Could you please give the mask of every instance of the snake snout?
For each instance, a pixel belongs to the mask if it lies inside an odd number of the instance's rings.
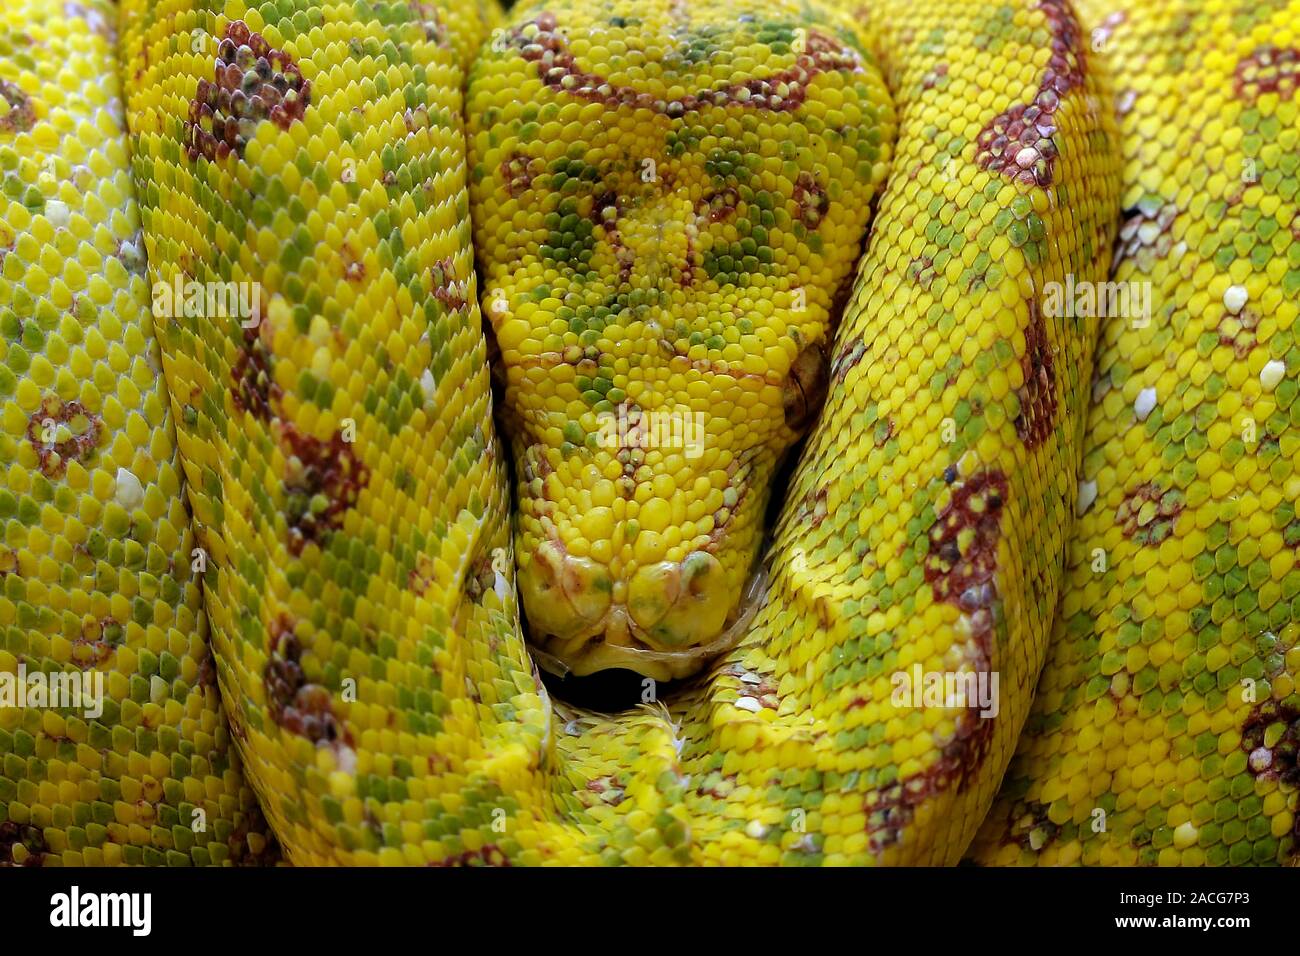
[[[722,631],[729,611],[736,603],[739,596],[726,577],[722,564],[712,555],[704,551],[694,551],[678,562],[660,562],[639,569],[630,581],[628,589],[628,608],[630,616],[643,633],[643,642],[659,650],[674,650],[708,643]]]
[[[521,562],[518,582],[538,662],[545,670],[582,675],[610,668],[625,668],[664,680],[687,676],[717,653],[741,602],[744,580],[738,586],[717,556],[702,550],[689,551],[681,560],[666,560],[639,566],[617,576],[595,561],[568,553],[561,542],[549,540],[538,546],[527,561]]]
[[[608,572],[594,560],[567,554],[559,543],[548,540],[537,547],[530,561],[520,568],[519,583],[526,613],[533,628],[564,641],[590,636],[606,616],[611,604],[612,590]]]

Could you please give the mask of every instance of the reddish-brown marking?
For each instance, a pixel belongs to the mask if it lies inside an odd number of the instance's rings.
[[[471,564],[465,577],[464,591],[467,597],[475,604],[481,604],[483,596],[495,588],[496,573],[492,565],[491,555],[481,554]]]
[[[355,284],[364,280],[367,274],[365,266],[350,244],[345,242],[340,249],[343,265],[343,275],[346,281]],[[391,185],[395,179],[389,171],[384,177],[385,185]]]
[[[429,112],[426,106],[421,105],[414,108],[405,110],[402,115],[408,133],[414,133],[421,129],[430,128]]]
[[[694,210],[696,230],[706,229],[712,224],[726,221],[734,216],[741,201],[738,191],[729,186],[721,190],[709,192],[696,202]],[[694,286],[696,267],[696,252],[695,231],[688,229],[686,233],[686,248],[682,267],[681,284],[685,287]]]
[[[219,45],[212,81],[200,80],[186,120],[184,138],[188,157],[192,162],[201,154],[209,160],[223,160],[232,152],[241,157],[259,122],[269,119],[282,129],[288,129],[294,122],[301,121],[311,101],[311,82],[304,79],[298,66],[287,52],[272,48],[260,34],[250,32],[245,22],[236,20],[229,24]]]
[[[547,454],[549,446],[542,442],[538,442],[529,445],[525,450],[523,456],[522,480],[530,482],[539,479],[544,479],[553,473],[554,468]]]
[[[1125,537],[1132,539],[1143,545],[1157,545],[1168,537],[1178,516],[1185,507],[1185,500],[1182,494],[1175,489],[1165,491],[1152,481],[1138,486],[1125,496],[1116,511],[1116,521],[1120,526]],[[1153,506],[1144,513],[1144,507],[1149,504]]]
[[[81,633],[72,643],[72,662],[82,670],[98,667],[110,658],[121,638],[121,626],[112,616],[99,619],[90,618],[83,622]]]
[[[59,478],[65,474],[68,460],[82,461],[98,446],[103,429],[102,417],[87,411],[79,401],[63,401],[55,395],[46,395],[38,409],[30,416],[26,436],[36,453],[41,471],[47,478]],[[64,441],[44,441],[47,421],[54,426],[67,425],[72,435]]]
[[[1259,324],[1259,315],[1254,310],[1247,308],[1237,315],[1226,312],[1217,325],[1217,330],[1220,344],[1231,348],[1237,360],[1244,360],[1258,343],[1256,330]]]
[[[870,848],[877,853],[898,842],[918,807],[935,795],[956,785],[959,792],[970,784],[990,752],[995,718],[981,717],[978,704],[963,710],[958,717],[952,738],[945,745],[937,762],[925,771],[882,790],[872,791],[864,802]],[[988,672],[990,664],[987,647],[992,626],[992,612],[983,608],[973,614],[978,651],[971,663],[976,673]]]
[[[604,231],[605,241],[613,252],[619,265],[619,280],[624,283],[629,281],[636,257],[634,252],[625,245],[618,223],[621,213],[618,194],[607,190],[594,198],[590,218],[593,225],[598,226]],[[613,214],[607,218],[604,214],[606,209],[613,209]]]
[[[898,842],[917,809],[929,799],[956,784],[959,791],[969,785],[991,749],[994,718],[980,718],[978,707],[965,709],[959,716],[953,737],[945,746],[938,761],[925,771],[882,790],[870,792],[864,803],[867,819],[866,831],[872,851],[877,853]],[[986,656],[974,663],[979,670],[987,670],[989,665]]]
[[[207,687],[217,687],[217,673],[215,659],[209,650],[204,654],[199,663],[197,678],[198,686]]]
[[[439,754],[431,754],[426,757],[426,767],[430,775],[435,776],[443,774],[451,769],[451,765],[449,760],[445,755]]]
[[[797,176],[793,191],[793,198],[797,208],[799,221],[809,230],[816,230],[824,218],[829,208],[830,203],[826,190],[811,172],[801,171]]]
[[[611,794],[607,802],[611,805],[618,805],[625,797],[624,787],[612,776],[604,776],[590,779],[585,786],[586,791],[599,795],[603,798],[605,794]]]
[[[454,262],[449,256],[438,261],[431,269],[434,297],[450,311],[455,312],[465,309],[468,304],[468,281],[458,279]]]
[[[735,504],[729,508],[724,506],[713,513],[714,526],[701,550],[713,554],[721,543],[733,518],[740,512],[748,496],[750,488],[748,463],[742,466],[735,461],[728,469],[728,487],[736,489],[737,495]]]
[[[718,782],[710,783],[707,777],[696,787],[695,794],[702,796],[708,796],[717,799],[724,799],[735,790],[737,783],[737,774],[720,774]],[[728,787],[722,786],[726,781],[732,785]]]
[[[426,593],[428,589],[436,580],[434,564],[431,558],[424,554],[420,554],[417,558],[416,566],[408,573],[407,584],[408,588],[421,596]]]
[[[1038,90],[1031,103],[1014,105],[988,122],[977,138],[977,161],[981,167],[1029,184],[1045,188],[1051,185],[1058,152],[1052,137],[1057,131],[1054,115],[1059,108],[1062,98],[1082,85],[1086,71],[1086,66],[1081,27],[1068,0],[1039,0],[1038,9],[1046,16],[1051,36],[1051,56]]]
[[[1001,518],[1007,495],[1007,480],[1000,471],[984,471],[953,487],[951,499],[937,517],[929,533],[930,550],[923,572],[936,601],[953,604],[969,616],[974,649],[967,663],[976,675],[990,672],[994,606],[997,600],[995,577]],[[959,713],[952,737],[944,745],[938,761],[922,773],[868,795],[865,806],[870,847],[877,852],[897,842],[919,806],[934,795],[955,785],[959,791],[970,784],[990,752],[995,718],[982,717],[977,703]]]
[[[136,70],[133,77],[137,81],[141,79],[147,69],[151,65],[148,45],[143,45],[141,52],[140,65]],[[128,115],[128,123],[129,121],[129,113]]]
[[[0,80],[0,96],[6,100],[10,107],[9,111],[0,121],[0,133],[28,132],[35,125],[35,112],[29,96],[15,83]]]
[[[532,158],[517,150],[499,164],[498,174],[505,183],[508,191],[511,196],[516,198],[530,188],[538,173],[537,168],[540,164],[540,160]]]
[[[851,369],[860,363],[867,350],[866,342],[859,336],[850,341],[840,350],[831,363],[831,375],[832,381],[838,384],[844,380]]]
[[[928,90],[935,88],[948,75],[949,67],[948,63],[939,63],[929,71],[925,75],[922,80],[922,90]]]
[[[1277,780],[1292,787],[1300,786],[1300,708],[1284,702],[1280,703],[1270,699],[1260,702],[1253,708],[1242,726],[1240,747],[1247,755],[1249,769],[1254,776]],[[1281,734],[1271,746],[1266,746],[1266,735],[1270,727],[1279,724],[1284,725]]]
[[[49,850],[41,828],[28,825],[21,825],[11,820],[0,823],[0,867],[11,867],[17,865],[14,861],[13,848],[20,843],[29,851],[22,865],[26,867],[41,867]]]
[[[141,825],[147,827],[151,827],[157,819],[157,807],[156,803],[145,799],[136,800],[134,804],[136,815],[136,822]]]
[[[272,415],[272,400],[278,401],[282,393],[280,386],[274,381],[272,355],[268,339],[270,333],[264,333],[265,323],[258,322],[256,326],[243,329],[243,344],[231,369],[232,384],[231,389],[233,403],[236,409],[250,412],[261,421],[268,421]]]
[[[748,372],[725,362],[717,362],[707,359],[691,359],[687,353],[683,351],[679,352],[673,344],[661,339],[661,344],[672,353],[671,363],[680,363],[692,369],[707,373],[723,375],[740,380],[752,380],[765,383],[769,380],[767,374],[755,372]],[[676,365],[671,365],[670,370],[674,372],[679,370]]]
[[[923,255],[915,257],[908,262],[907,277],[923,289],[929,290],[936,276],[932,257]]]
[[[1116,241],[1116,262],[1141,256],[1138,262],[1140,268],[1149,268],[1153,262],[1166,256],[1172,248],[1173,242],[1172,226],[1179,213],[1178,205],[1166,202],[1157,208],[1145,207],[1141,204],[1124,210]]]
[[[233,707],[227,715],[232,735],[241,742],[247,743],[249,738],[246,723],[246,718],[245,706],[251,706],[246,703],[242,706]]]
[[[827,503],[828,487],[824,486],[809,490],[800,500],[797,511],[796,523],[801,527],[818,528],[829,514]]]
[[[1017,801],[1013,806],[1007,831],[1003,838],[1003,843],[1014,843],[1024,851],[1035,852],[1052,843],[1059,836],[1061,828],[1049,819],[1049,807],[1036,801]],[[1034,833],[1039,832],[1039,838],[1035,840]]]
[[[694,286],[696,266],[696,252],[695,231],[688,229],[685,234],[686,247],[684,252],[679,281],[684,288],[690,288]]]
[[[548,88],[612,107],[622,106],[649,110],[675,119],[708,106],[738,105],[759,110],[794,111],[805,101],[811,81],[820,74],[834,71],[861,72],[862,67],[856,53],[816,30],[807,31],[805,51],[797,56],[794,65],[769,77],[746,80],[717,89],[702,90],[673,101],[658,100],[652,95],[627,86],[616,86],[600,75],[582,70],[557,29],[557,17],[548,10],[510,32],[509,39],[521,52],[526,61],[537,63],[539,78]],[[537,29],[531,37],[525,33],[531,26]]]
[[[1234,94],[1249,103],[1266,93],[1277,93],[1282,100],[1289,99],[1300,85],[1300,49],[1265,46],[1258,48],[1239,62],[1234,72]]]
[[[1020,361],[1024,382],[1016,391],[1020,409],[1015,421],[1016,432],[1026,447],[1032,449],[1041,444],[1053,431],[1058,402],[1055,385],[1053,352],[1037,300],[1032,297],[1028,303],[1030,316],[1025,332],[1026,350]]]
[[[428,864],[432,867],[511,867],[510,863],[504,852],[496,844],[487,844],[478,850],[468,850],[456,855]]]
[[[283,423],[280,430],[281,439],[287,455],[297,460],[297,474],[284,480],[284,492],[290,503],[288,514],[290,553],[299,556],[307,543],[317,541],[325,534],[341,525],[344,512],[355,505],[369,478],[368,469],[358,458],[352,444],[344,440],[340,431],[327,441],[299,433],[292,423]],[[323,495],[328,502],[323,510],[313,511],[311,501],[318,495]]]
[[[438,46],[444,48],[450,48],[449,32],[442,21],[441,13],[435,4],[422,2],[422,0],[408,0],[408,7],[414,18],[422,28],[426,39]]]
[[[734,215],[741,201],[740,195],[735,188],[728,186],[721,190],[710,192],[701,198],[696,208],[696,216],[706,218],[709,223],[716,223],[728,220]],[[800,180],[804,177],[807,173],[800,173]],[[798,201],[798,192],[796,188],[796,201]]]
[[[314,743],[353,745],[350,732],[333,711],[332,693],[326,687],[308,682],[301,666],[302,646],[296,635],[293,621],[283,614],[272,627],[268,658],[263,675],[263,685],[269,714],[275,723],[290,732],[306,738]]]
[[[717,362],[706,359],[691,359],[685,351],[678,351],[674,343],[666,339],[659,339],[660,348],[669,356],[671,362],[679,362],[684,366],[703,372],[727,376],[740,380],[746,379],[768,384],[781,384],[781,380],[775,378],[775,373],[746,372],[725,362]],[[550,351],[531,355],[520,356],[517,363],[524,368],[536,368],[549,369],[564,364],[577,364],[581,360],[570,358],[565,352]],[[674,365],[673,371],[680,370]]]
[[[969,608],[967,595],[992,586],[997,564],[997,550],[1002,512],[1007,496],[1007,480],[1001,471],[991,470],[975,474],[969,479],[953,486],[950,501],[939,514],[929,532],[929,550],[924,569],[925,581],[930,584],[936,601],[955,604],[965,610],[988,606],[990,602],[981,600]],[[968,530],[974,535],[963,544],[960,537]]]
[[[774,675],[746,669],[742,664],[733,664],[724,670],[725,673],[738,679],[738,685],[736,689],[738,697],[750,697],[756,699],[762,708],[779,711],[780,701],[777,691],[780,684]]]

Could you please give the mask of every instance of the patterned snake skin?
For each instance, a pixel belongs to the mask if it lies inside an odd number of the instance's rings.
[[[1300,424],[1297,390],[1300,272],[1300,102],[1300,4],[1186,1],[1130,7],[1113,3],[1083,6],[1114,71],[1115,99],[1126,163],[1114,280],[1149,285],[1150,321],[1107,320],[1098,347],[1080,486],[1081,513],[1067,550],[1066,580],[1047,662],[1018,752],[971,856],[989,864],[1200,865],[1300,863],[1300,694],[1300,570],[1297,566]]]
[[[617,864],[1287,863],[1296,858],[1299,580],[1291,431],[1300,246],[1296,190],[1300,53],[1295,0],[1119,4],[1109,0],[818,0],[544,0],[511,10],[420,1],[18,0],[0,22],[0,350],[6,491],[0,492],[0,669],[106,675],[104,710],[0,706],[0,863]],[[612,714],[565,701],[574,682],[609,668],[632,668],[640,706]],[[1148,291],[1116,311],[1058,307],[1094,289]],[[931,679],[991,695],[930,700]]]

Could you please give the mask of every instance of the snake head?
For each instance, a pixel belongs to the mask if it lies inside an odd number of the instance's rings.
[[[503,423],[516,467],[518,580],[532,640],[550,666],[579,673],[624,666],[659,679],[686,676],[719,650],[744,612],[746,585],[754,574],[776,465],[814,419],[826,386],[835,293],[850,279],[874,195],[883,177],[894,120],[881,76],[847,20],[810,18],[804,5],[653,2],[590,4],[523,14],[486,46],[471,75],[467,96],[472,200],[485,316],[499,356]]]

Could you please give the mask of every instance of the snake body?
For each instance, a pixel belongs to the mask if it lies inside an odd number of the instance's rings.
[[[1198,866],[1296,863],[1300,840],[1297,798],[1300,721],[1296,527],[1295,335],[1300,274],[1300,223],[1297,190],[1297,6],[1291,4],[1179,3],[1132,7],[1083,3],[1112,71],[1126,169],[1114,279],[1150,288],[1150,315],[1105,322],[1098,346],[1081,479],[1083,506],[1068,547],[1064,591],[1033,709],[999,797],[970,854],[984,863]]]
[[[0,123],[4,456],[0,669],[107,674],[109,706],[93,720],[66,708],[0,708],[0,863],[615,864],[1287,863],[1296,855],[1296,692],[1292,340],[1300,235],[1294,231],[1297,76],[1293,0],[1117,5],[1046,0],[840,3],[550,0],[510,11],[428,2],[133,0],[24,1],[4,22]],[[645,677],[640,706],[614,715],[580,709],[549,692],[534,661],[559,672],[632,667]],[[1049,307],[1058,291],[1150,281],[1150,323]],[[656,414],[699,425],[699,448],[634,439]],[[929,675],[997,691],[987,703],[923,700]],[[234,309],[213,309],[213,286],[236,293]]]
[[[36,687],[36,675],[100,676],[103,707],[54,707],[9,697],[0,711],[0,865],[215,865],[275,860],[279,854],[241,770],[220,706],[201,582],[191,571],[195,540],[184,496],[185,476],[153,327],[145,254],[115,63],[116,9],[102,0],[66,4],[25,0],[6,4],[0,26],[0,159],[6,182],[0,233],[4,432],[0,451],[6,471],[0,506],[5,533],[0,558],[5,593],[0,599],[0,672]]]

